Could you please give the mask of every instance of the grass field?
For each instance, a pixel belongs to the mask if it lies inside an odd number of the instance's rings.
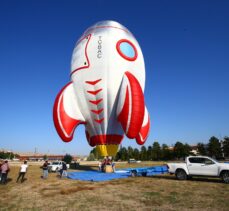
[[[0,210],[90,210],[225,210],[229,211],[229,185],[224,184],[218,179],[211,179],[195,178],[191,180],[183,181],[177,181],[174,176],[169,175],[165,175],[150,177],[137,177],[101,182],[89,182],[58,178],[56,173],[51,173],[46,181],[41,178],[42,171],[37,164],[30,164],[26,179],[23,183],[16,183],[16,179],[18,174],[19,166],[11,166],[8,184],[0,186]],[[151,165],[157,165],[160,163],[149,163],[131,164],[131,167]],[[89,164],[80,167],[80,169],[95,169],[96,167]],[[117,164],[116,167],[121,168],[130,167],[130,164]]]

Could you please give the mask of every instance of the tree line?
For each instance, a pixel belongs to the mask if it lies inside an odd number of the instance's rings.
[[[117,161],[119,160],[126,161],[130,159],[133,159],[145,161],[150,160],[157,161],[161,160],[163,161],[170,160],[183,159],[187,156],[194,155],[192,148],[189,144],[177,141],[173,147],[169,147],[168,145],[164,144],[160,145],[158,142],[154,142],[152,146],[147,147],[143,146],[139,149],[133,148],[130,146],[126,148],[121,146],[114,159]],[[213,135],[209,140],[207,144],[200,142],[197,144],[196,149],[198,155],[204,155],[212,157],[218,159],[222,159],[229,158],[229,137],[224,137],[223,140],[220,140]],[[101,158],[95,148],[92,149],[88,157],[88,160],[97,160]]]
[[[0,159],[10,159],[17,158],[20,156],[17,154],[15,154],[11,152],[0,151]]]

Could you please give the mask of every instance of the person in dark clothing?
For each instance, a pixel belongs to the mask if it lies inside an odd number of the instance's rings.
[[[67,165],[64,161],[62,164],[62,172],[60,176],[62,179],[63,176],[67,177]]]
[[[48,176],[48,161],[45,161],[45,162],[42,167],[43,171],[43,179],[46,179]]]

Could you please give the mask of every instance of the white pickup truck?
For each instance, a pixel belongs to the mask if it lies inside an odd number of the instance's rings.
[[[220,177],[225,183],[229,183],[229,163],[220,163],[217,161],[209,157],[203,156],[190,156],[186,158],[185,163],[167,163],[169,173],[174,174],[175,174],[177,179],[182,180],[187,180],[185,179],[190,178],[193,176],[199,176],[216,177]]]
[[[52,163],[48,165],[48,168],[49,172],[58,172],[61,168],[62,170],[62,167],[63,161],[56,161],[52,162]],[[69,168],[69,164],[67,164],[67,168]]]

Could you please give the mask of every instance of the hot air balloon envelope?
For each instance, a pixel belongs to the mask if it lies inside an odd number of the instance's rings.
[[[129,139],[135,139],[139,145],[144,144],[148,135],[150,126],[150,120],[148,112],[145,105],[144,98],[145,70],[143,54],[137,41],[129,30],[117,22],[111,21],[101,21],[86,30],[77,42],[73,51],[71,65],[71,80],[58,94],[55,101],[53,111],[54,124],[59,135],[63,141],[68,142],[72,140],[75,128],[80,124],[84,124],[87,138],[89,145],[93,147],[96,146],[101,156],[114,156],[125,134]]]

